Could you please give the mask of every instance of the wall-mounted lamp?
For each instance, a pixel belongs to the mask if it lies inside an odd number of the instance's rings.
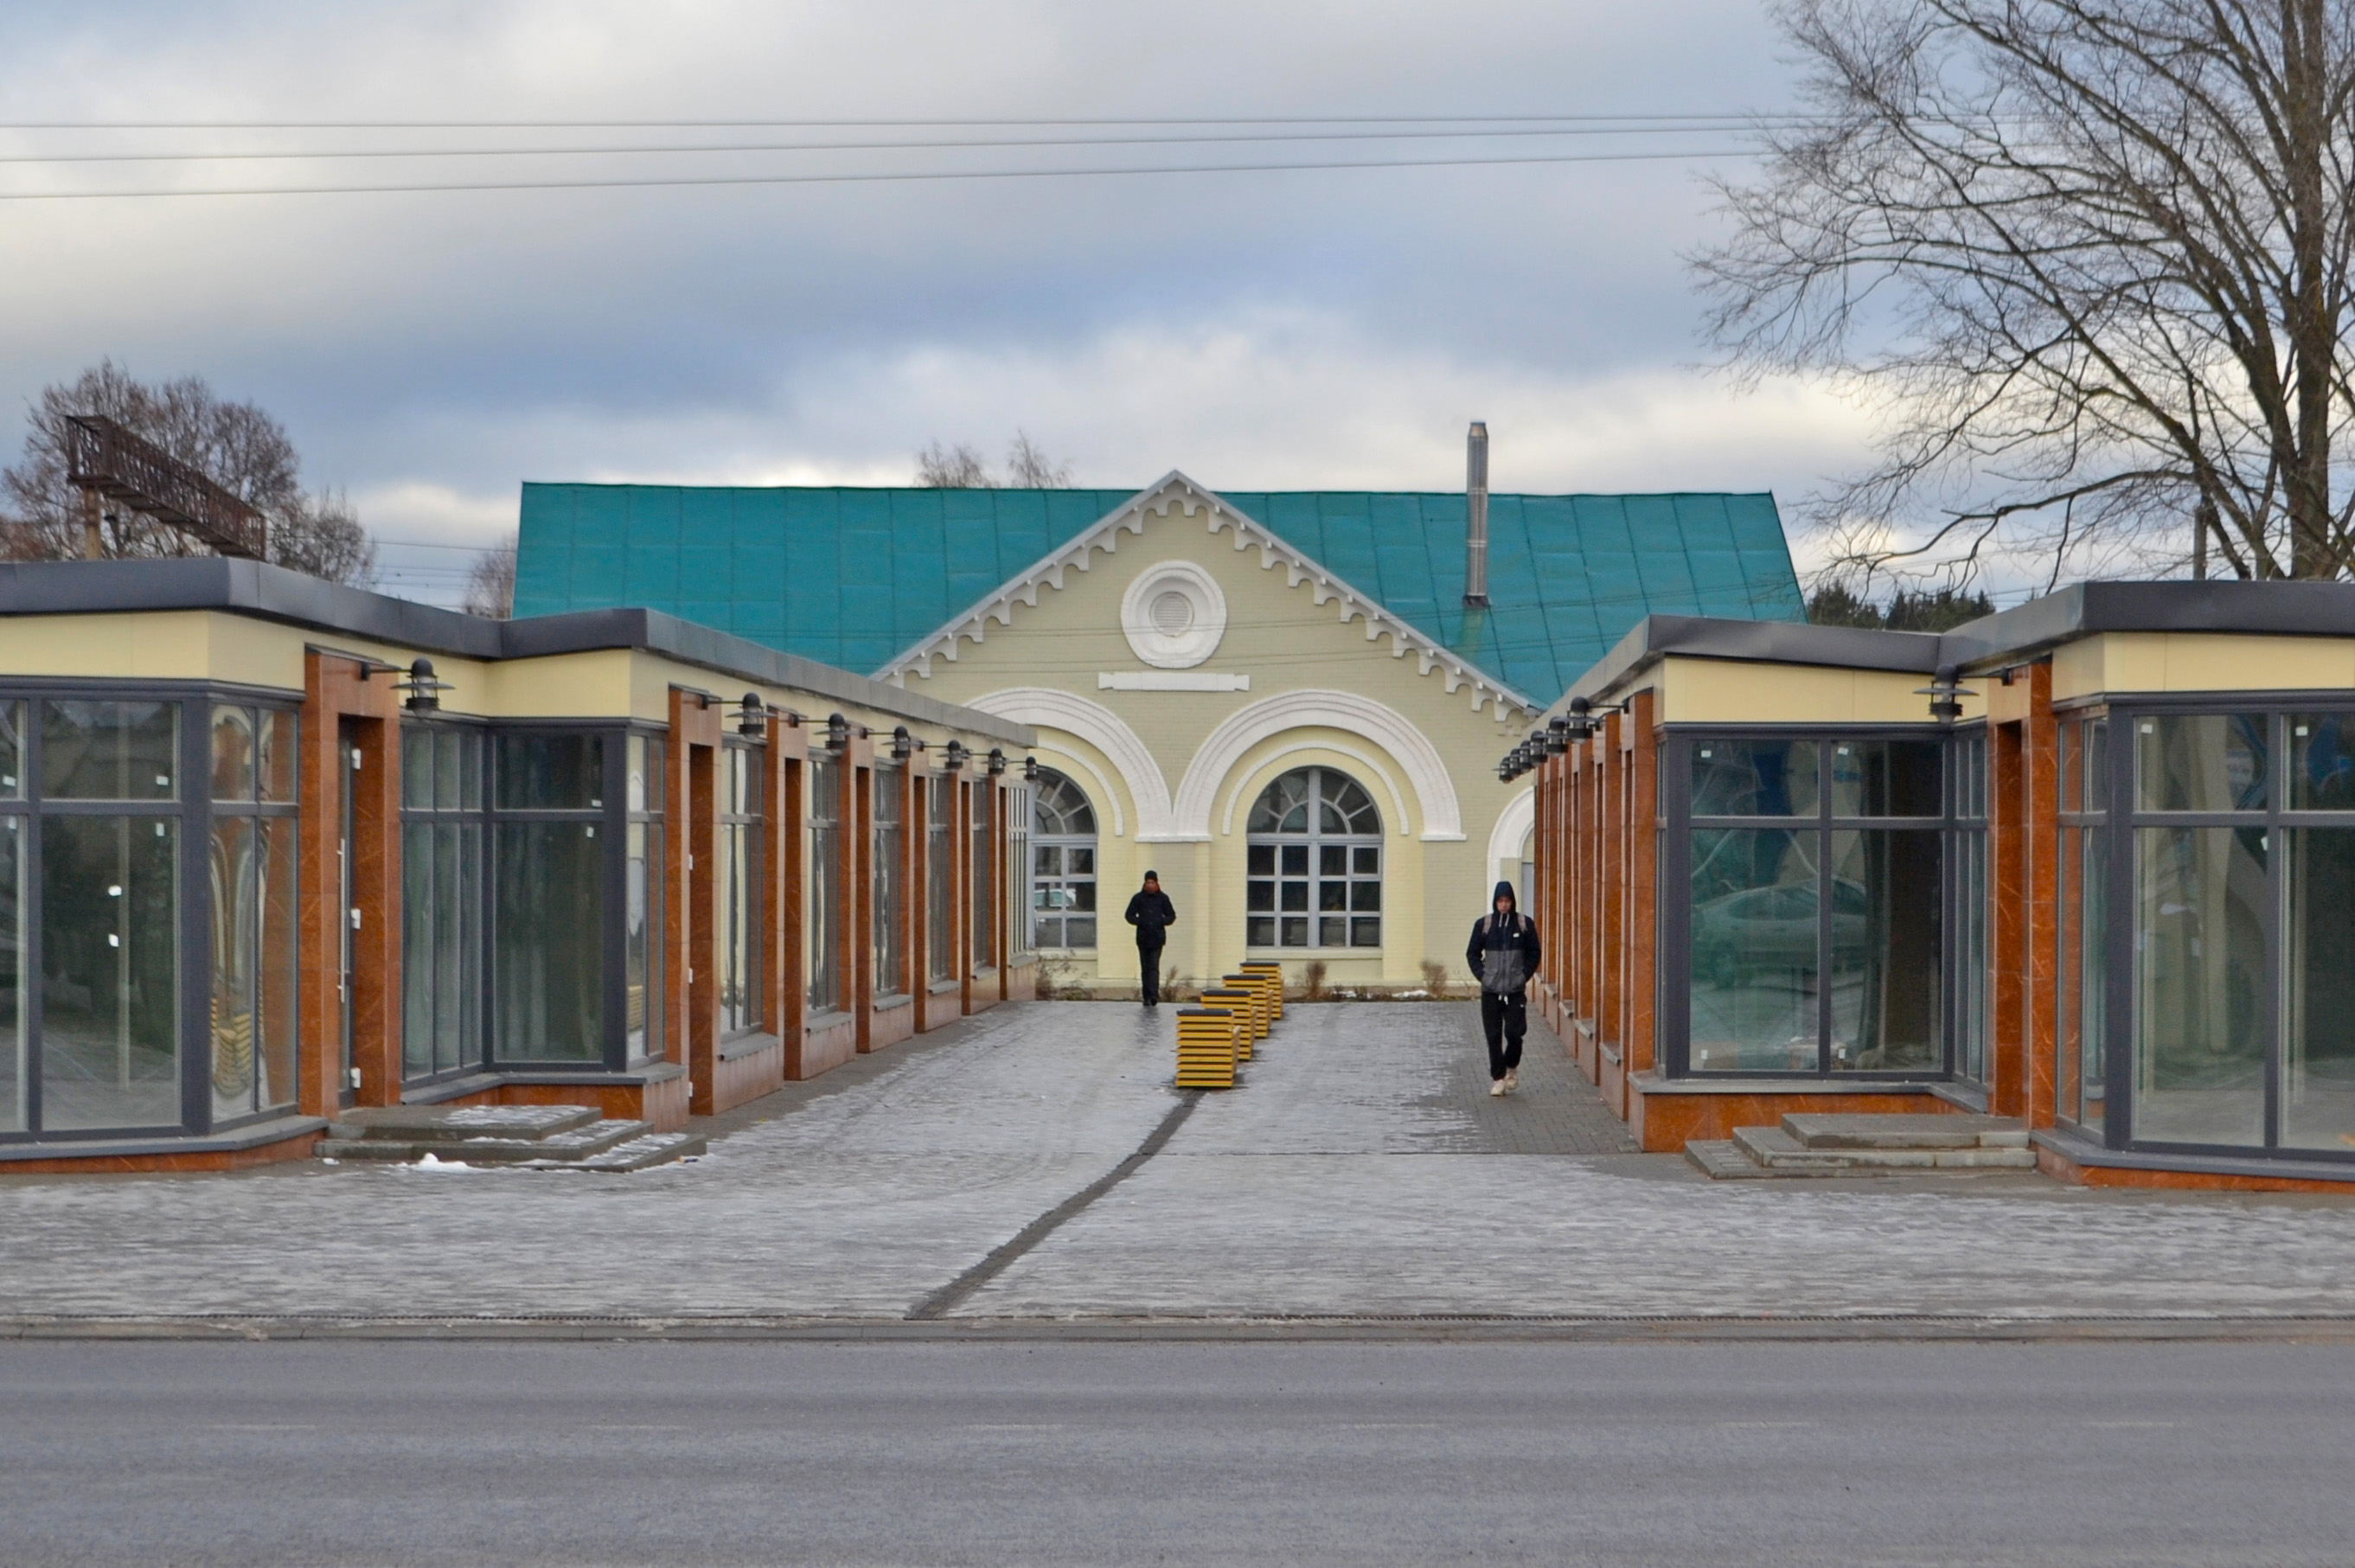
[[[739,733],[748,737],[760,737],[765,734],[768,712],[765,703],[758,693],[747,691],[741,699],[741,714],[738,724]]]
[[[987,755],[987,773],[993,777],[1000,776],[1007,771],[1007,760],[1002,749],[993,748]]]
[[[430,659],[420,657],[410,665],[408,680],[394,683],[394,689],[409,693],[404,704],[411,712],[420,713],[437,711],[440,706],[440,693],[454,688],[451,684],[436,678],[434,668]]]
[[[1026,780],[1036,782],[1041,772],[1040,765],[1035,756],[1028,756],[1024,759],[1023,775]]]
[[[946,744],[943,766],[945,771],[951,773],[960,772],[969,752],[959,740],[953,738]]]
[[[829,716],[826,726],[826,749],[838,752],[846,751],[850,738],[850,726],[845,716],[837,711]]]
[[[1934,720],[1948,723],[1959,718],[1963,710],[1961,700],[1962,690],[1957,666],[1947,665],[1939,667],[1930,686],[1917,689],[1915,694],[1931,696],[1930,714]]]
[[[897,761],[904,762],[913,753],[915,743],[911,732],[905,725],[895,727],[890,748],[890,754]]]

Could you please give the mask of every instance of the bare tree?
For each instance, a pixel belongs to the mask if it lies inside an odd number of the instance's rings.
[[[488,619],[508,619],[513,613],[519,537],[511,533],[497,544],[479,553],[471,564],[463,608],[467,614]]]
[[[186,462],[265,515],[272,561],[341,582],[364,582],[373,576],[376,549],[342,492],[306,493],[300,483],[298,456],[282,425],[254,403],[224,401],[201,378],[187,377],[151,386],[108,359],[71,382],[47,386],[30,410],[24,456],[0,473],[0,550],[18,560],[80,559],[86,553],[80,494],[67,482],[66,419],[74,414],[103,414]],[[109,507],[101,529],[101,549],[114,558],[190,556],[212,553],[199,539],[122,507]]]
[[[936,439],[916,454],[918,487],[955,488],[993,488],[996,486],[978,449],[964,443],[947,446]]]
[[[1017,488],[1071,488],[1073,484],[1073,464],[1068,461],[1056,463],[1018,427],[1008,451],[1008,484]]]
[[[1775,15],[1802,62],[1808,115],[1764,128],[1769,161],[1756,182],[1720,184],[1733,236],[1696,261],[1712,301],[1710,332],[1744,373],[1826,372],[1884,413],[1879,465],[1817,499],[1814,518],[1831,537],[1831,575],[1865,580],[1881,571],[1966,581],[1989,556],[2048,555],[2055,582],[2065,565],[2204,572],[2211,551],[2241,578],[2334,578],[2355,560],[2348,478],[2355,365],[2345,348],[2355,235],[2355,0],[1780,0]]]

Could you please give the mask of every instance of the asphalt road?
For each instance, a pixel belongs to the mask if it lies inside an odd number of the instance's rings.
[[[2355,1345],[1099,1344],[723,1345],[24,1343],[0,1345],[0,1563],[52,1564],[1206,1563],[2008,1564],[2344,1564],[2355,1559]]]

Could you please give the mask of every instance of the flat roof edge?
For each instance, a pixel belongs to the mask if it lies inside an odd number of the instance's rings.
[[[646,652],[752,683],[798,689],[923,722],[958,729],[1028,747],[1036,743],[1032,729],[662,613],[640,609],[595,610],[497,622],[327,581],[258,561],[205,557],[151,560],[0,562],[0,617],[203,611],[229,613],[450,656],[491,661],[623,649]]]

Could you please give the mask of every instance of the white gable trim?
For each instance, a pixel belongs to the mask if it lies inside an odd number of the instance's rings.
[[[1341,624],[1362,618],[1369,645],[1389,636],[1392,658],[1415,656],[1419,675],[1441,672],[1448,695],[1466,688],[1474,712],[1488,707],[1499,723],[1540,713],[1542,706],[1484,673],[1353,587],[1215,495],[1174,471],[874,673],[875,677],[904,687],[910,672],[929,679],[934,659],[956,660],[961,641],[982,644],[992,622],[1008,626],[1016,602],[1036,608],[1041,587],[1061,590],[1067,571],[1090,571],[1095,552],[1116,554],[1123,531],[1142,537],[1147,515],[1167,518],[1174,507],[1184,518],[1202,515],[1211,535],[1231,528],[1236,550],[1260,549],[1262,569],[1284,566],[1288,588],[1309,582],[1315,605],[1337,601]]]
[[[1291,730],[1328,727],[1357,735],[1380,747],[1405,774],[1418,799],[1424,841],[1460,841],[1464,837],[1458,802],[1448,768],[1433,742],[1394,709],[1354,692],[1310,688],[1278,694],[1238,709],[1211,731],[1188,767],[1175,801],[1175,829],[1180,839],[1208,838],[1218,788],[1252,747]]]
[[[1148,748],[1117,715],[1102,705],[1073,693],[1052,688],[1018,688],[1003,689],[965,700],[964,706],[1036,727],[1060,729],[1090,744],[1105,756],[1120,775],[1136,812],[1138,840],[1152,841],[1169,837],[1172,808],[1165,777]]]

